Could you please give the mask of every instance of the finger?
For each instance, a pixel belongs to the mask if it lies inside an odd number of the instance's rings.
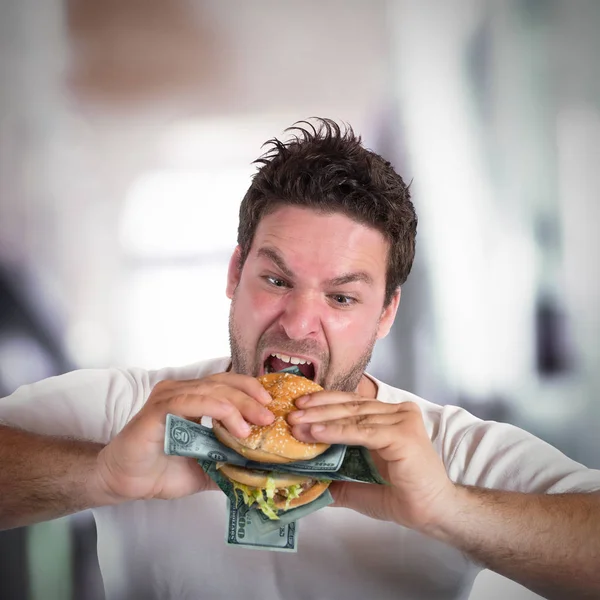
[[[256,378],[247,375],[228,372],[218,374],[212,377],[214,380],[236,388],[253,398],[262,404],[267,405],[273,400],[269,393]]]
[[[398,405],[385,403],[379,401],[367,400],[358,400],[354,399],[341,404],[330,404],[315,406],[301,410],[291,412],[288,416],[288,421],[290,424],[311,423],[330,421],[370,414],[395,414],[400,413]]]
[[[318,442],[312,435],[311,432],[311,424],[300,424],[292,426],[291,431],[293,437],[302,442],[313,444]]]
[[[251,412],[247,406],[243,414],[237,406],[231,401],[213,396],[189,394],[182,394],[173,399],[169,406],[169,412],[185,418],[190,417],[200,418],[206,416],[221,421],[230,432],[237,437],[244,438],[250,434],[251,428],[245,417],[251,416]],[[261,410],[267,410],[258,405]],[[252,399],[248,399],[248,404],[250,401],[254,402]],[[271,412],[271,420],[274,418]]]
[[[398,443],[399,434],[398,425],[390,425],[364,424],[359,426],[355,423],[339,423],[335,421],[331,422],[314,424],[310,425],[310,436],[317,442],[332,444],[359,445],[371,450],[381,451],[393,445]]]
[[[381,414],[377,415],[368,415],[343,419],[332,422],[328,422],[328,425],[334,424],[338,426],[353,427],[360,429],[372,430],[376,427],[383,426],[388,427],[395,426],[402,422],[402,416],[395,414]],[[292,435],[297,439],[306,443],[314,443],[322,441],[311,432],[315,426],[311,423],[301,423],[296,425],[292,426]],[[342,442],[347,444],[348,442]]]
[[[356,393],[336,391],[321,391],[310,394],[302,396],[295,400],[295,405],[299,408],[305,408],[329,404],[339,404],[354,401],[362,401],[366,400]]]
[[[258,425],[266,425],[272,423],[275,417],[271,411],[252,397],[248,396],[245,392],[239,390],[228,385],[216,385],[210,394],[221,400],[232,403],[240,412],[245,419],[250,423]]]
[[[403,422],[404,418],[403,416],[396,413],[388,413],[386,414],[377,414],[361,415],[354,417],[350,417],[336,420],[335,423],[339,425],[354,425],[360,428],[363,428],[378,425],[393,426]]]

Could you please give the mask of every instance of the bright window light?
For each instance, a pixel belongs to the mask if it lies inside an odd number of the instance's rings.
[[[122,286],[118,317],[119,359],[124,364],[150,368],[192,363],[207,358],[229,354],[228,327],[229,300],[225,296],[227,264],[236,243],[239,204],[249,185],[254,168],[238,168],[236,162],[233,168],[212,168],[206,171],[171,169],[146,173],[134,183],[126,200],[119,229],[121,246],[129,267]]]
[[[139,268],[129,277],[124,287],[120,350],[127,365],[155,368],[189,364],[203,359],[229,355],[228,326],[229,300],[225,297],[226,274],[226,264],[218,262],[214,264],[200,264],[196,266],[179,266]]]
[[[235,247],[239,204],[249,185],[253,168],[234,170],[227,169],[208,172],[192,172],[172,170],[151,172],[142,176],[134,183],[126,200],[120,226],[120,241],[125,252],[134,257],[159,259],[196,256],[231,250]]]

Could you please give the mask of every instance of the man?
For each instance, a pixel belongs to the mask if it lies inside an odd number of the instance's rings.
[[[467,598],[477,572],[484,565],[554,599],[600,596],[600,473],[575,463],[549,445],[512,426],[478,420],[460,408],[433,404],[364,374],[375,342],[389,332],[399,305],[400,291],[413,262],[417,221],[406,185],[385,160],[363,148],[354,133],[324,119],[315,128],[308,124],[286,143],[274,140],[241,205],[237,247],[229,264],[227,294],[231,301],[230,324],[231,356],[181,368],[148,372],[137,369],[83,370],[21,388],[0,403],[0,490],[0,527],[14,527],[93,508],[98,528],[98,554],[108,598],[337,598]],[[327,390],[298,400],[299,409],[289,420],[299,440],[362,445],[368,448],[390,486],[336,483],[330,488],[337,504],[302,519],[298,554],[252,552],[225,546],[226,502],[194,460],[163,455],[165,414],[219,418],[234,435],[246,437],[250,425],[271,422],[267,394],[253,377],[294,361]]]

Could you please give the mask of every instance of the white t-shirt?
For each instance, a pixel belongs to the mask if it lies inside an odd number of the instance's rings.
[[[176,500],[137,501],[94,510],[98,534],[98,554],[107,600],[198,599],[323,599],[466,600],[480,568],[456,549],[392,523],[376,521],[346,509],[327,507],[300,520],[298,552],[292,554],[232,548],[225,544],[227,514],[225,496],[219,491],[211,491]],[[575,463],[551,446],[512,425],[481,421],[459,407],[437,405],[376,380],[379,401],[394,403],[412,400],[420,406],[428,433],[452,480],[462,484],[535,493],[584,492],[600,490],[600,472]],[[81,370],[26,386],[0,401],[0,422],[35,432],[68,436],[108,443],[142,407],[154,385],[162,379],[192,379],[227,370],[229,357],[182,367],[149,372],[138,369]]]

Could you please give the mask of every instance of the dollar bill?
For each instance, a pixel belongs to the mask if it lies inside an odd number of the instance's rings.
[[[227,499],[228,507],[228,521],[226,537],[227,545],[243,548],[285,552],[296,552],[298,543],[298,522],[291,522],[283,525],[279,525],[267,532],[261,528],[261,522],[258,517],[259,511],[248,507],[240,496],[237,502]]]
[[[303,506],[291,509],[287,511],[278,511],[279,520],[271,520],[259,510],[254,508],[259,514],[258,518],[260,522],[258,529],[268,533],[281,525],[296,521],[328,505],[333,503],[333,498],[327,489],[323,494],[310,503]],[[226,476],[222,475],[214,462],[210,461],[199,461],[203,469],[219,487],[233,504],[237,503],[243,495],[235,492],[232,483]]]
[[[333,499],[328,489],[318,498],[306,505],[278,513],[279,520],[270,519],[254,506],[250,508],[245,504],[241,492],[236,495],[231,481],[220,472],[215,461],[209,459],[198,461],[204,470],[217,484],[227,497],[228,511],[227,544],[239,547],[278,551],[296,551],[298,540],[298,520],[332,503]],[[385,483],[378,473],[371,461],[368,452],[363,447],[349,447],[340,472],[328,474],[331,479],[350,481],[361,481],[367,483]]]
[[[262,525],[257,528],[265,532],[271,531],[281,525],[296,521],[334,502],[334,501],[328,489],[323,494],[308,504],[285,511],[278,512],[279,520],[272,520],[259,510],[254,508],[259,514],[258,518]],[[231,482],[226,476],[222,475],[214,462],[210,461],[199,461],[203,469],[219,487],[225,494],[232,503],[236,503],[242,495],[236,494]]]
[[[308,504],[294,508],[278,513],[279,520],[274,520],[270,519],[260,510],[254,507],[251,510],[257,513],[255,517],[257,524],[256,528],[258,532],[269,533],[277,529],[281,526],[298,521],[304,517],[325,507],[335,502],[328,489],[323,494]]]
[[[379,474],[367,450],[360,446],[341,446],[342,450],[333,460],[317,458],[312,460],[285,464],[274,464],[260,463],[248,460],[233,450],[223,445],[216,437],[211,429],[194,422],[169,414],[167,417],[164,448],[166,454],[192,457],[201,461],[223,462],[254,469],[305,475],[321,480],[361,482],[372,484],[386,484],[385,480]],[[338,469],[327,468],[334,464]]]
[[[388,485],[388,482],[381,476],[376,467],[368,450],[361,446],[348,446],[345,455],[344,460],[340,468],[337,472],[322,472],[311,476],[320,479],[328,479],[334,481],[339,481],[356,482],[369,484]]]
[[[343,463],[346,450],[346,445],[333,445],[321,455],[310,460],[284,464],[259,463],[248,459],[221,443],[216,437],[212,429],[195,422],[174,415],[167,414],[164,447],[165,454],[191,457],[201,460],[211,460],[259,470],[273,470],[304,475],[316,472],[335,472],[339,470]]]

